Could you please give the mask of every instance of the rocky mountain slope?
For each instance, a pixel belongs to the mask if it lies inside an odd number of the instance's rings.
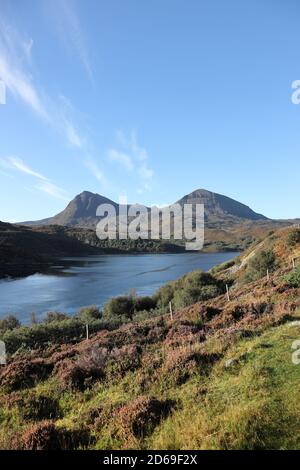
[[[199,189],[185,196],[177,202],[181,205],[188,203],[191,204],[205,204],[205,221],[211,224],[220,223],[227,223],[249,221],[266,221],[267,217],[256,213],[247,206],[225,196],[201,189]],[[117,203],[97,194],[85,191],[76,196],[60,214],[50,218],[33,222],[27,222],[24,224],[37,225],[56,225],[73,226],[87,228],[95,228],[100,219],[96,217],[97,206],[104,203],[112,204],[116,209],[118,214],[119,206]]]

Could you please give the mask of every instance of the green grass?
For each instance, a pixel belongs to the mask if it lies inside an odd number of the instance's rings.
[[[96,383],[93,387],[82,392],[60,391],[55,378],[39,383],[34,389],[36,394],[58,399],[63,417],[55,423],[60,427],[74,428],[84,426],[90,411],[101,407],[104,422],[92,430],[96,449],[121,449],[128,446],[141,449],[300,449],[300,406],[298,398],[300,391],[300,367],[292,363],[292,343],[300,337],[300,327],[285,324],[268,330],[260,336],[240,340],[228,349],[224,349],[216,340],[211,342],[211,351],[224,352],[224,357],[218,361],[208,374],[195,371],[186,383],[179,385],[172,381],[172,377],[167,377],[162,374],[155,381],[149,381],[146,390],[142,390],[139,379],[142,369],[127,373],[123,379],[113,379],[108,383]],[[129,446],[120,434],[117,422],[113,411],[144,393],[163,399],[173,399],[176,403],[174,412],[159,425],[150,436],[133,440]],[[22,430],[27,423],[23,421],[20,413],[16,407],[1,406],[0,417],[0,445],[8,437]],[[224,367],[228,359],[235,359],[230,367]],[[25,390],[21,394],[25,395],[30,392]]]
[[[300,337],[300,328],[285,325],[273,329],[258,338],[243,340],[229,350],[223,360],[217,364],[203,387],[203,380],[192,379],[184,388],[184,395],[181,392],[182,408],[160,426],[148,441],[147,446],[159,449],[278,449],[294,449],[300,447],[300,407],[298,398],[300,391],[300,367],[292,364],[292,342]],[[231,367],[225,368],[225,361],[233,357],[236,361]]]

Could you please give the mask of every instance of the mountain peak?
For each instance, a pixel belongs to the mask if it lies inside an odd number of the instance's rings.
[[[255,212],[247,206],[228,197],[200,188],[186,195],[177,202],[182,205],[185,204],[204,204],[205,208],[205,219],[208,224],[215,224],[238,223],[247,220],[253,221],[260,220],[268,220],[264,216]],[[96,214],[98,206],[102,204],[109,204],[113,205],[118,213],[119,205],[115,202],[101,195],[88,191],[84,191],[73,198],[62,212],[51,218],[40,221],[27,223],[30,225],[53,225],[74,226],[86,228],[95,228],[98,221]]]
[[[268,220],[265,216],[255,212],[249,207],[229,197],[216,193],[200,188],[202,189],[197,189],[181,198],[178,202],[180,204],[204,204],[205,208],[205,217],[207,221],[215,221],[225,219],[237,219],[260,220]]]

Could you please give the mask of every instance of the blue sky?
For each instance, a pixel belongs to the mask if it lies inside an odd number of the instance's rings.
[[[97,192],[116,200],[126,194],[130,202],[163,205],[174,201],[197,188],[203,188],[233,197],[270,217],[279,218],[299,217],[300,131],[300,107],[291,103],[292,81],[300,79],[299,30],[300,3],[296,0],[225,0],[25,0],[0,0],[0,77],[6,84],[6,105],[0,105],[0,220],[13,221],[30,220],[51,216],[63,209],[68,201],[83,190]]]

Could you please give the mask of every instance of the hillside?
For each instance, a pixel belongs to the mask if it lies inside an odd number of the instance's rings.
[[[132,299],[111,301],[104,312],[105,316],[102,320],[90,309],[81,312],[77,319],[62,319],[34,326],[3,330],[2,336],[10,353],[8,365],[0,372],[1,407],[0,420],[0,448],[47,449],[68,448],[121,449],[300,449],[300,406],[297,398],[300,391],[300,366],[291,360],[298,357],[293,344],[300,337],[300,268],[292,270],[291,259],[297,264],[300,253],[300,229],[294,228],[273,233],[233,262],[215,269],[212,274],[194,273],[163,287],[152,300]],[[91,336],[89,340],[82,340],[88,315],[90,313]],[[170,298],[175,308],[172,320],[167,308]],[[225,294],[225,282],[230,286],[230,302]],[[267,280],[267,268],[271,276]]]
[[[40,231],[35,231],[28,227],[17,226],[10,224],[0,222],[0,256],[1,260],[0,271],[0,277],[5,276],[20,276],[32,274],[36,272],[44,270],[50,263],[53,258],[62,256],[95,253],[94,249],[73,238],[65,236],[61,231],[54,232],[50,229],[44,232]]]

